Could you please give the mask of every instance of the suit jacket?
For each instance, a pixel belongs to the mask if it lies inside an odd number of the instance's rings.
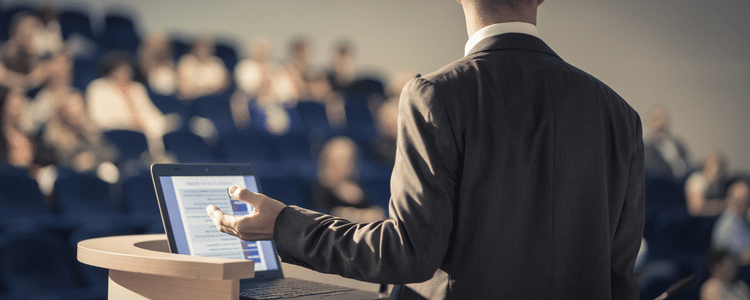
[[[644,195],[642,130],[639,115],[620,97],[600,81],[563,61],[542,41],[534,36],[510,33],[485,39],[467,56],[429,75],[412,79],[402,92],[400,101],[396,160],[391,181],[390,219],[376,223],[358,224],[296,207],[285,208],[277,219],[274,235],[282,259],[320,271],[373,282],[403,284],[394,289],[393,299],[638,299],[638,290],[632,274],[643,231]]]

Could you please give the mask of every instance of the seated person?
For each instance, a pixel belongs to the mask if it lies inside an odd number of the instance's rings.
[[[282,134],[288,131],[291,120],[285,106],[292,106],[295,100],[290,92],[291,83],[286,76],[283,76],[280,66],[271,60],[271,42],[263,38],[255,41],[249,48],[248,57],[237,64],[234,74],[238,87],[238,91],[231,99],[231,107],[235,125],[240,129],[245,129],[249,127],[252,117],[259,117],[263,119],[260,129],[276,134]],[[258,120],[253,120],[254,125]]]
[[[384,210],[380,207],[370,204],[363,191],[356,180],[356,174],[357,146],[351,139],[343,137],[336,137],[328,141],[320,153],[318,171],[318,178],[316,190],[316,203],[318,208],[329,211],[332,215],[344,218],[353,222],[370,222],[385,219]]]
[[[373,145],[372,151],[374,157],[377,161],[391,166],[395,163],[397,130],[398,112],[398,100],[391,99],[381,104],[377,112],[377,122],[378,136]]]
[[[20,12],[13,16],[9,32],[9,39],[3,43],[1,50],[3,66],[0,71],[0,81],[7,86],[20,89],[32,88],[40,85],[46,76],[47,70],[47,65],[44,61],[38,43],[39,34],[43,29],[42,21],[36,16],[24,12]]]
[[[63,105],[70,101],[77,101],[72,98],[83,98],[82,92],[72,86],[73,73],[73,64],[70,58],[64,55],[57,55],[50,60],[48,76],[43,87],[29,104],[29,115],[32,122],[31,133],[35,135],[50,121],[53,116],[53,112],[56,106]]]
[[[77,96],[69,97],[66,102],[55,105],[52,118],[45,128],[42,140],[54,150],[57,164],[63,166],[69,167],[79,172],[85,172],[95,170],[103,163],[112,163],[117,162],[118,154],[116,148],[107,142],[101,131],[88,117],[83,97],[78,93]]]
[[[102,131],[115,130],[129,130],[144,133],[148,139],[151,155],[159,155],[163,153],[163,145],[161,141],[162,136],[178,125],[179,121],[175,117],[163,115],[159,109],[155,106],[149,97],[145,87],[140,83],[133,81],[133,70],[127,55],[119,52],[111,52],[105,57],[104,70],[104,77],[92,81],[87,87],[86,96],[89,117]]]
[[[182,56],[179,61],[177,66],[178,84],[178,91],[183,99],[191,99],[202,96],[220,92],[226,88],[229,82],[228,71],[222,60],[214,55],[215,48],[214,43],[209,37],[202,37],[195,40],[191,48],[190,52]]]
[[[686,203],[688,211],[692,216],[715,216],[723,212],[726,206],[724,199],[728,182],[726,176],[726,160],[724,156],[716,151],[712,151],[705,156],[703,160],[702,169],[691,174],[688,178],[685,184],[685,191]]]
[[[722,249],[726,249],[736,255],[742,265],[746,265],[750,264],[750,224],[747,219],[747,214],[750,207],[750,188],[744,180],[739,180],[731,185],[728,193],[726,210],[724,211],[714,225],[712,236],[712,247]]]
[[[155,92],[164,95],[171,95],[175,93],[177,77],[175,67],[171,43],[168,36],[164,33],[158,32],[150,35],[140,46],[139,51],[139,66],[143,76],[150,89]]]
[[[2,162],[7,163],[17,168],[27,170],[29,174],[32,178],[36,178],[39,170],[44,166],[52,163],[51,159],[47,158],[48,151],[40,151],[39,146],[33,138],[26,133],[30,123],[27,112],[28,104],[23,90],[15,89],[10,89],[0,86],[0,127],[4,146]]]
[[[654,106],[649,111],[649,118],[650,136],[645,139],[644,148],[644,155],[645,173],[650,176],[669,178],[677,182],[683,180],[691,168],[686,147],[683,145],[682,141],[672,135],[670,131],[670,122],[667,110],[661,106]]]
[[[713,250],[708,254],[707,261],[707,266],[708,280],[700,287],[700,300],[746,300],[750,299],[750,290],[745,282],[737,279],[737,275],[738,267],[736,259],[731,252],[724,250]]]
[[[342,40],[337,42],[334,48],[334,53],[330,67],[327,73],[327,77],[333,91],[339,93],[345,93],[346,91],[354,81],[357,74],[356,65],[353,48],[349,40]]]

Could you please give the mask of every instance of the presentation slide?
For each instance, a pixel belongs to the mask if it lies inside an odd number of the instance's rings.
[[[235,259],[251,259],[255,261],[255,270],[266,270],[266,262],[263,255],[263,248],[254,242],[245,242],[235,237],[218,231],[215,225],[206,212],[205,208],[209,205],[215,205],[224,212],[237,216],[252,214],[252,206],[240,201],[234,200],[228,195],[228,188],[233,185],[247,188],[245,180],[242,176],[218,176],[214,177],[206,176],[176,176],[172,178],[172,183],[179,207],[182,224],[185,230],[187,242],[191,255]]]

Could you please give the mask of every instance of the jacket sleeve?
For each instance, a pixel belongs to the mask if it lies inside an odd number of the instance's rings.
[[[435,85],[421,78],[416,78],[409,82],[402,92],[399,107],[397,150],[396,159],[391,181],[391,195],[388,219],[372,223],[353,223],[343,219],[293,206],[285,208],[280,214],[275,225],[274,239],[278,247],[279,254],[283,261],[304,266],[320,272],[338,274],[346,277],[372,282],[401,284],[426,281],[431,278],[442,262],[447,251],[452,228],[452,206],[456,193],[457,149],[444,104]]]
[[[644,171],[644,148],[642,138],[642,130],[640,121],[636,116],[635,147],[630,160],[630,166],[626,196],[611,246],[611,267],[612,299],[639,299],[639,290],[633,274],[634,265],[640,248],[644,226],[645,194]]]

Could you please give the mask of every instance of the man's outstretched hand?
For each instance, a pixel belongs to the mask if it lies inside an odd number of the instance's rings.
[[[233,216],[223,212],[213,205],[209,205],[206,209],[211,218],[219,231],[233,235],[247,241],[268,240],[273,240],[274,227],[277,216],[286,205],[278,201],[261,194],[251,192],[247,189],[236,186],[229,187],[229,193],[232,198],[245,202],[254,207],[254,211],[251,215],[237,216]]]

